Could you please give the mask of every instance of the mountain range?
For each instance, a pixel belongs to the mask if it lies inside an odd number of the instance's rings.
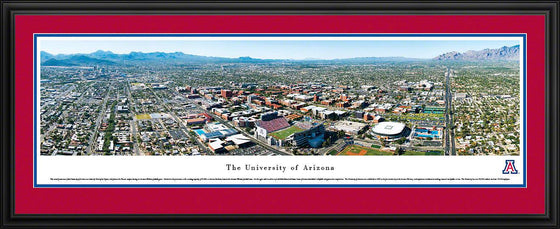
[[[111,65],[122,64],[126,65],[145,64],[163,63],[170,64],[180,64],[193,63],[197,64],[210,63],[260,63],[283,62],[303,62],[336,63],[362,63],[385,62],[425,61],[430,59],[424,59],[401,57],[361,57],[329,60],[313,59],[298,60],[284,59],[262,59],[247,57],[232,58],[204,56],[187,54],[180,52],[167,53],[163,52],[152,52],[148,53],[140,52],[131,52],[127,54],[116,54],[110,51],[105,51],[99,50],[95,52],[87,54],[62,54],[54,55],[47,52],[41,51],[41,64],[44,66],[58,66]],[[489,60],[516,60],[519,56],[519,45],[516,46],[504,47],[497,49],[486,49],[478,51],[468,51],[463,53],[455,52],[451,52],[440,55],[432,59],[437,61],[460,60],[466,61]]]
[[[243,62],[266,61],[266,60],[255,59],[248,57],[233,58],[213,57],[202,56],[186,54],[179,52],[170,53],[158,52],[147,53],[139,52],[131,52],[128,54],[116,54],[110,51],[105,51],[99,50],[95,52],[87,54],[61,54],[55,55],[42,51],[41,54],[41,63],[45,66],[71,66],[99,64],[99,65],[128,64],[134,64],[157,63],[156,62],[177,64],[186,63],[206,63],[229,62]]]
[[[438,56],[433,59],[436,60],[461,60],[465,61],[488,60],[519,60],[519,50],[520,46],[518,45],[509,47],[505,46],[497,49],[486,49],[478,51],[469,51],[461,53],[457,52],[449,52]]]

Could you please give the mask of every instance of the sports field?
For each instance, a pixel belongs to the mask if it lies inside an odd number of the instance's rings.
[[[303,131],[304,130],[294,125],[288,128],[271,133],[269,134],[273,137],[277,139],[283,140],[285,139],[292,134],[295,133]]]
[[[141,120],[151,119],[151,116],[148,114],[138,114],[137,116],[136,114],[136,119]]]
[[[350,145],[345,148],[339,153],[336,155],[393,155],[393,152],[383,151],[369,147],[367,147],[356,145]]]
[[[422,155],[420,156],[429,155],[440,155],[443,153],[440,151],[431,151],[427,152],[411,151],[406,151],[401,155]]]

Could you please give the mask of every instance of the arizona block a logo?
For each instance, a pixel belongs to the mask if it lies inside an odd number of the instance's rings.
[[[514,164],[515,162],[515,160],[507,160],[505,161],[506,165],[503,171],[502,170],[503,174],[516,174],[518,173],[518,169],[517,171]]]

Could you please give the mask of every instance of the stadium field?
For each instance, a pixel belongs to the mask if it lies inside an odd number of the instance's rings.
[[[273,137],[277,139],[283,140],[285,139],[292,134],[295,133],[303,131],[304,130],[296,126],[291,126],[291,127],[281,130],[271,133],[269,134]]]

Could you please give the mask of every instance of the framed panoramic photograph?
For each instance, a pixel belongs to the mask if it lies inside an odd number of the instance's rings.
[[[111,226],[150,227],[327,227],[491,227],[558,228],[558,1],[460,3],[456,2],[396,3],[370,2],[283,2],[170,2],[166,3],[120,2],[50,2],[2,1],[2,84],[3,88],[2,227]]]

